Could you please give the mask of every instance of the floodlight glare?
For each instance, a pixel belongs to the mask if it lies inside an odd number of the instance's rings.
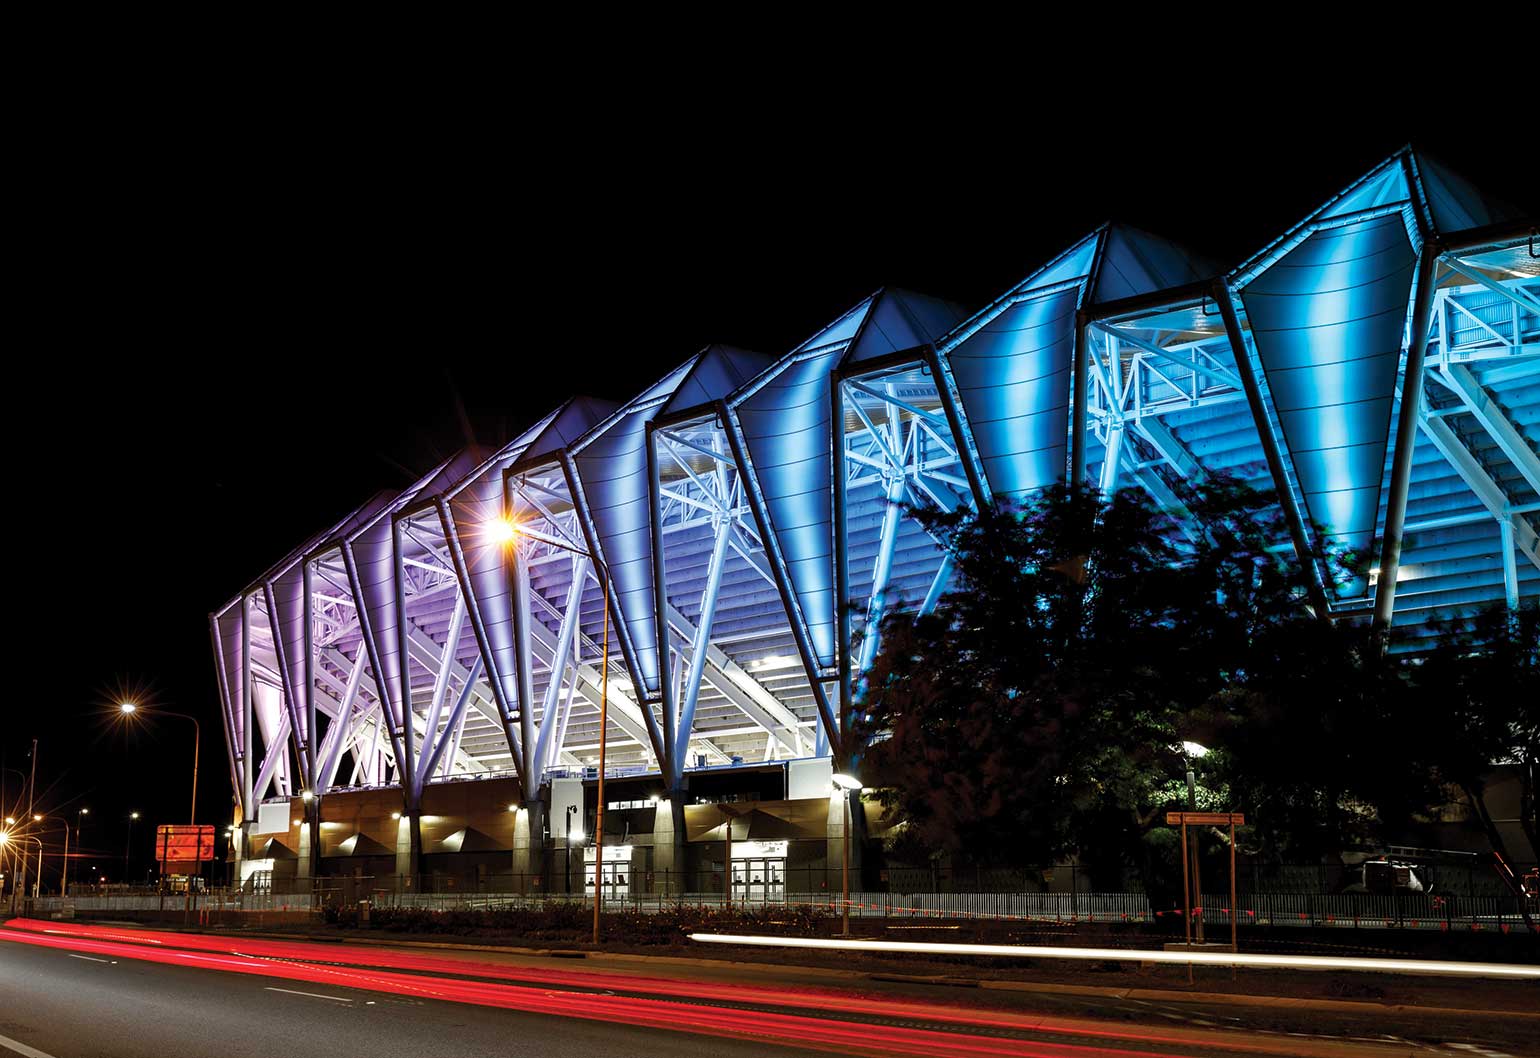
[[[122,714],[126,715],[130,715],[136,712],[138,707],[135,703],[129,702],[124,702],[119,704],[119,709]]]
[[[497,518],[487,523],[486,531],[490,542],[501,544],[508,544],[514,541],[519,534],[519,529],[515,522],[507,518]]]
[[[833,782],[842,789],[854,791],[863,789],[863,784],[856,778],[850,775],[843,773],[837,773],[832,776]]]
[[[302,801],[308,804],[313,801],[315,796],[312,790],[307,789],[302,791],[301,796]]]

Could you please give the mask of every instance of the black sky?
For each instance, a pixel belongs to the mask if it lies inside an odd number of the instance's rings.
[[[345,514],[378,488],[399,488],[467,440],[497,443],[577,391],[624,400],[711,341],[781,353],[879,286],[898,285],[979,307],[1104,219],[1128,221],[1235,264],[1403,143],[1413,140],[1491,192],[1536,209],[1535,169],[1512,125],[1401,107],[1305,100],[1274,107],[1248,102],[1216,117],[1202,93],[1165,99],[1112,122],[1094,106],[1045,106],[1008,79],[987,85],[849,84],[830,94],[726,87],[718,76],[655,83],[632,67],[592,94],[567,82],[507,85],[471,101],[454,85],[385,92],[357,83],[312,98],[251,88],[207,98],[175,81],[69,108],[69,120],[39,120],[25,158],[27,231],[17,298],[9,408],[15,476],[10,671],[15,674],[0,733],[7,765],[23,767],[30,738],[41,739],[39,785],[53,808],[88,806],[112,828],[87,833],[88,845],[121,857],[123,813],[140,808],[155,822],[184,820],[189,743],[184,725],[165,723],[127,738],[103,719],[120,687],[204,718],[202,818],[228,819],[229,788],[209,653],[207,614],[303,537]]]

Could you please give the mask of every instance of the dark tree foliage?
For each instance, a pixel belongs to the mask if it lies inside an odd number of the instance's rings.
[[[1511,613],[1496,609],[1442,624],[1436,644],[1410,664],[1403,720],[1419,731],[1420,752],[1414,758],[1463,799],[1473,819],[1481,826],[1493,850],[1512,863],[1514,857],[1486,799],[1494,764],[1510,765],[1517,775],[1519,790],[1519,826],[1532,849],[1540,849],[1536,824],[1536,774],[1540,767],[1540,611],[1533,606]]]
[[[974,862],[1047,863],[1075,849],[1106,885],[1126,866],[1153,871],[1147,835],[1161,812],[1184,799],[1179,743],[1214,721],[1213,702],[1254,664],[1253,643],[1278,627],[1317,624],[1301,604],[1305,584],[1272,545],[1284,536],[1268,512],[1277,509],[1270,496],[1219,479],[1197,487],[1185,498],[1196,523],[1211,529],[1192,540],[1138,491],[1126,489],[1107,500],[1057,487],[1022,507],[998,505],[976,513],[915,512],[956,556],[957,587],[930,616],[890,616],[862,699],[858,730],[870,742],[862,768],[904,824],[902,842],[931,854],[964,854]]]

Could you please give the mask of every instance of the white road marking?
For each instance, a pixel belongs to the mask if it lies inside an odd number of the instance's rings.
[[[105,964],[110,964],[110,960],[75,954],[67,953],[68,957]]]
[[[0,1035],[0,1048],[6,1048],[26,1058],[56,1058],[54,1056],[5,1036]]]
[[[1429,960],[1207,952],[951,943],[853,940],[753,935],[722,935],[691,933],[690,940],[708,943],[831,950],[1010,957],[1038,957],[1086,960],[1230,966],[1250,966],[1302,970],[1356,971],[1535,980],[1540,978],[1540,966]]]
[[[337,1002],[350,1003],[354,1001],[348,997],[337,997],[313,993],[270,987],[266,987],[265,990],[276,992],[329,1000]]]

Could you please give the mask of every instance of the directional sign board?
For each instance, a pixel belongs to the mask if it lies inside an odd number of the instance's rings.
[[[214,859],[215,829],[214,825],[161,825],[156,828],[156,860],[165,863],[196,863]]]
[[[1168,812],[1166,816],[1167,825],[1226,825],[1243,826],[1245,822],[1244,813],[1186,812]]]

